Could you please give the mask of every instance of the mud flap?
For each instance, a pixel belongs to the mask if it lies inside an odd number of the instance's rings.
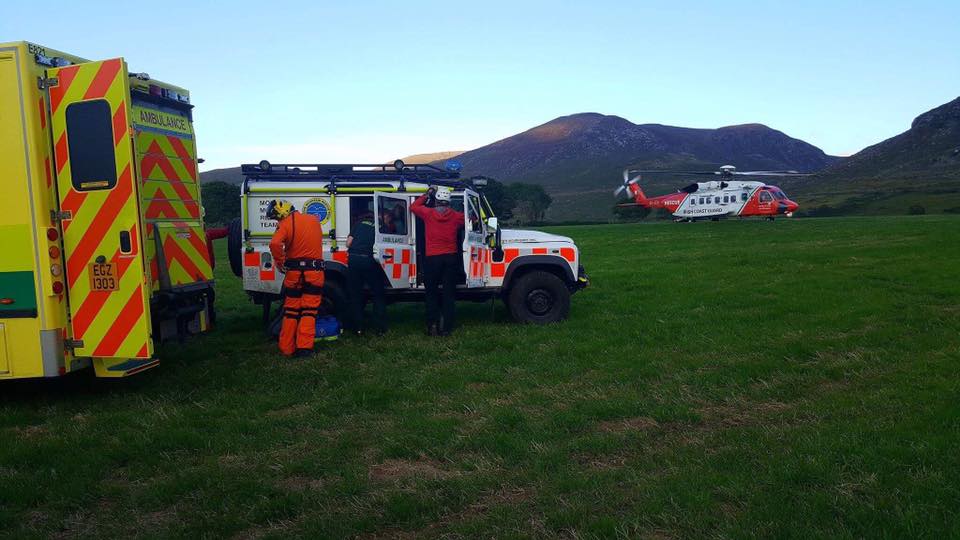
[[[146,359],[101,358],[94,358],[93,363],[97,377],[106,378],[121,378],[136,374],[159,365],[160,361],[156,358]]]

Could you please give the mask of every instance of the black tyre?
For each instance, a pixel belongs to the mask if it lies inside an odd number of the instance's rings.
[[[345,289],[340,280],[330,279],[325,281],[323,294],[321,302],[321,313],[332,315],[343,321],[347,314],[348,301]]]
[[[564,281],[552,273],[544,271],[533,271],[518,278],[511,288],[506,299],[507,306],[514,320],[522,323],[545,324],[559,321],[565,319],[569,315],[571,293]]]
[[[229,263],[232,271],[237,277],[241,277],[243,269],[242,263],[243,251],[243,232],[240,218],[236,218],[228,224],[228,233],[227,242]]]

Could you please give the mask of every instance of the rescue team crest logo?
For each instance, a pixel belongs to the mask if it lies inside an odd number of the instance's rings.
[[[313,215],[320,221],[321,225],[326,225],[327,222],[330,216],[330,208],[329,203],[324,199],[320,198],[308,199],[304,204],[303,211],[306,214]]]

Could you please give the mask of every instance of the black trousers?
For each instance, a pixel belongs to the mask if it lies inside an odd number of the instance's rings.
[[[348,270],[349,308],[350,317],[348,323],[353,330],[364,330],[363,316],[365,301],[364,288],[365,284],[370,290],[374,306],[373,327],[379,331],[386,331],[387,325],[383,276],[379,263],[372,257],[351,254],[349,258]]]
[[[459,274],[462,270],[462,257],[458,254],[447,254],[425,257],[424,275],[426,310],[427,321],[428,325],[438,325],[438,329],[443,332],[450,332],[454,329],[455,323],[456,282]],[[442,283],[442,295],[439,288]]]

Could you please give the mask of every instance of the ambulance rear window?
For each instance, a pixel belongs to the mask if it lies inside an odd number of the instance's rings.
[[[109,103],[103,99],[71,103],[66,110],[66,131],[73,188],[79,191],[106,190],[116,186],[117,179],[111,111]]]

